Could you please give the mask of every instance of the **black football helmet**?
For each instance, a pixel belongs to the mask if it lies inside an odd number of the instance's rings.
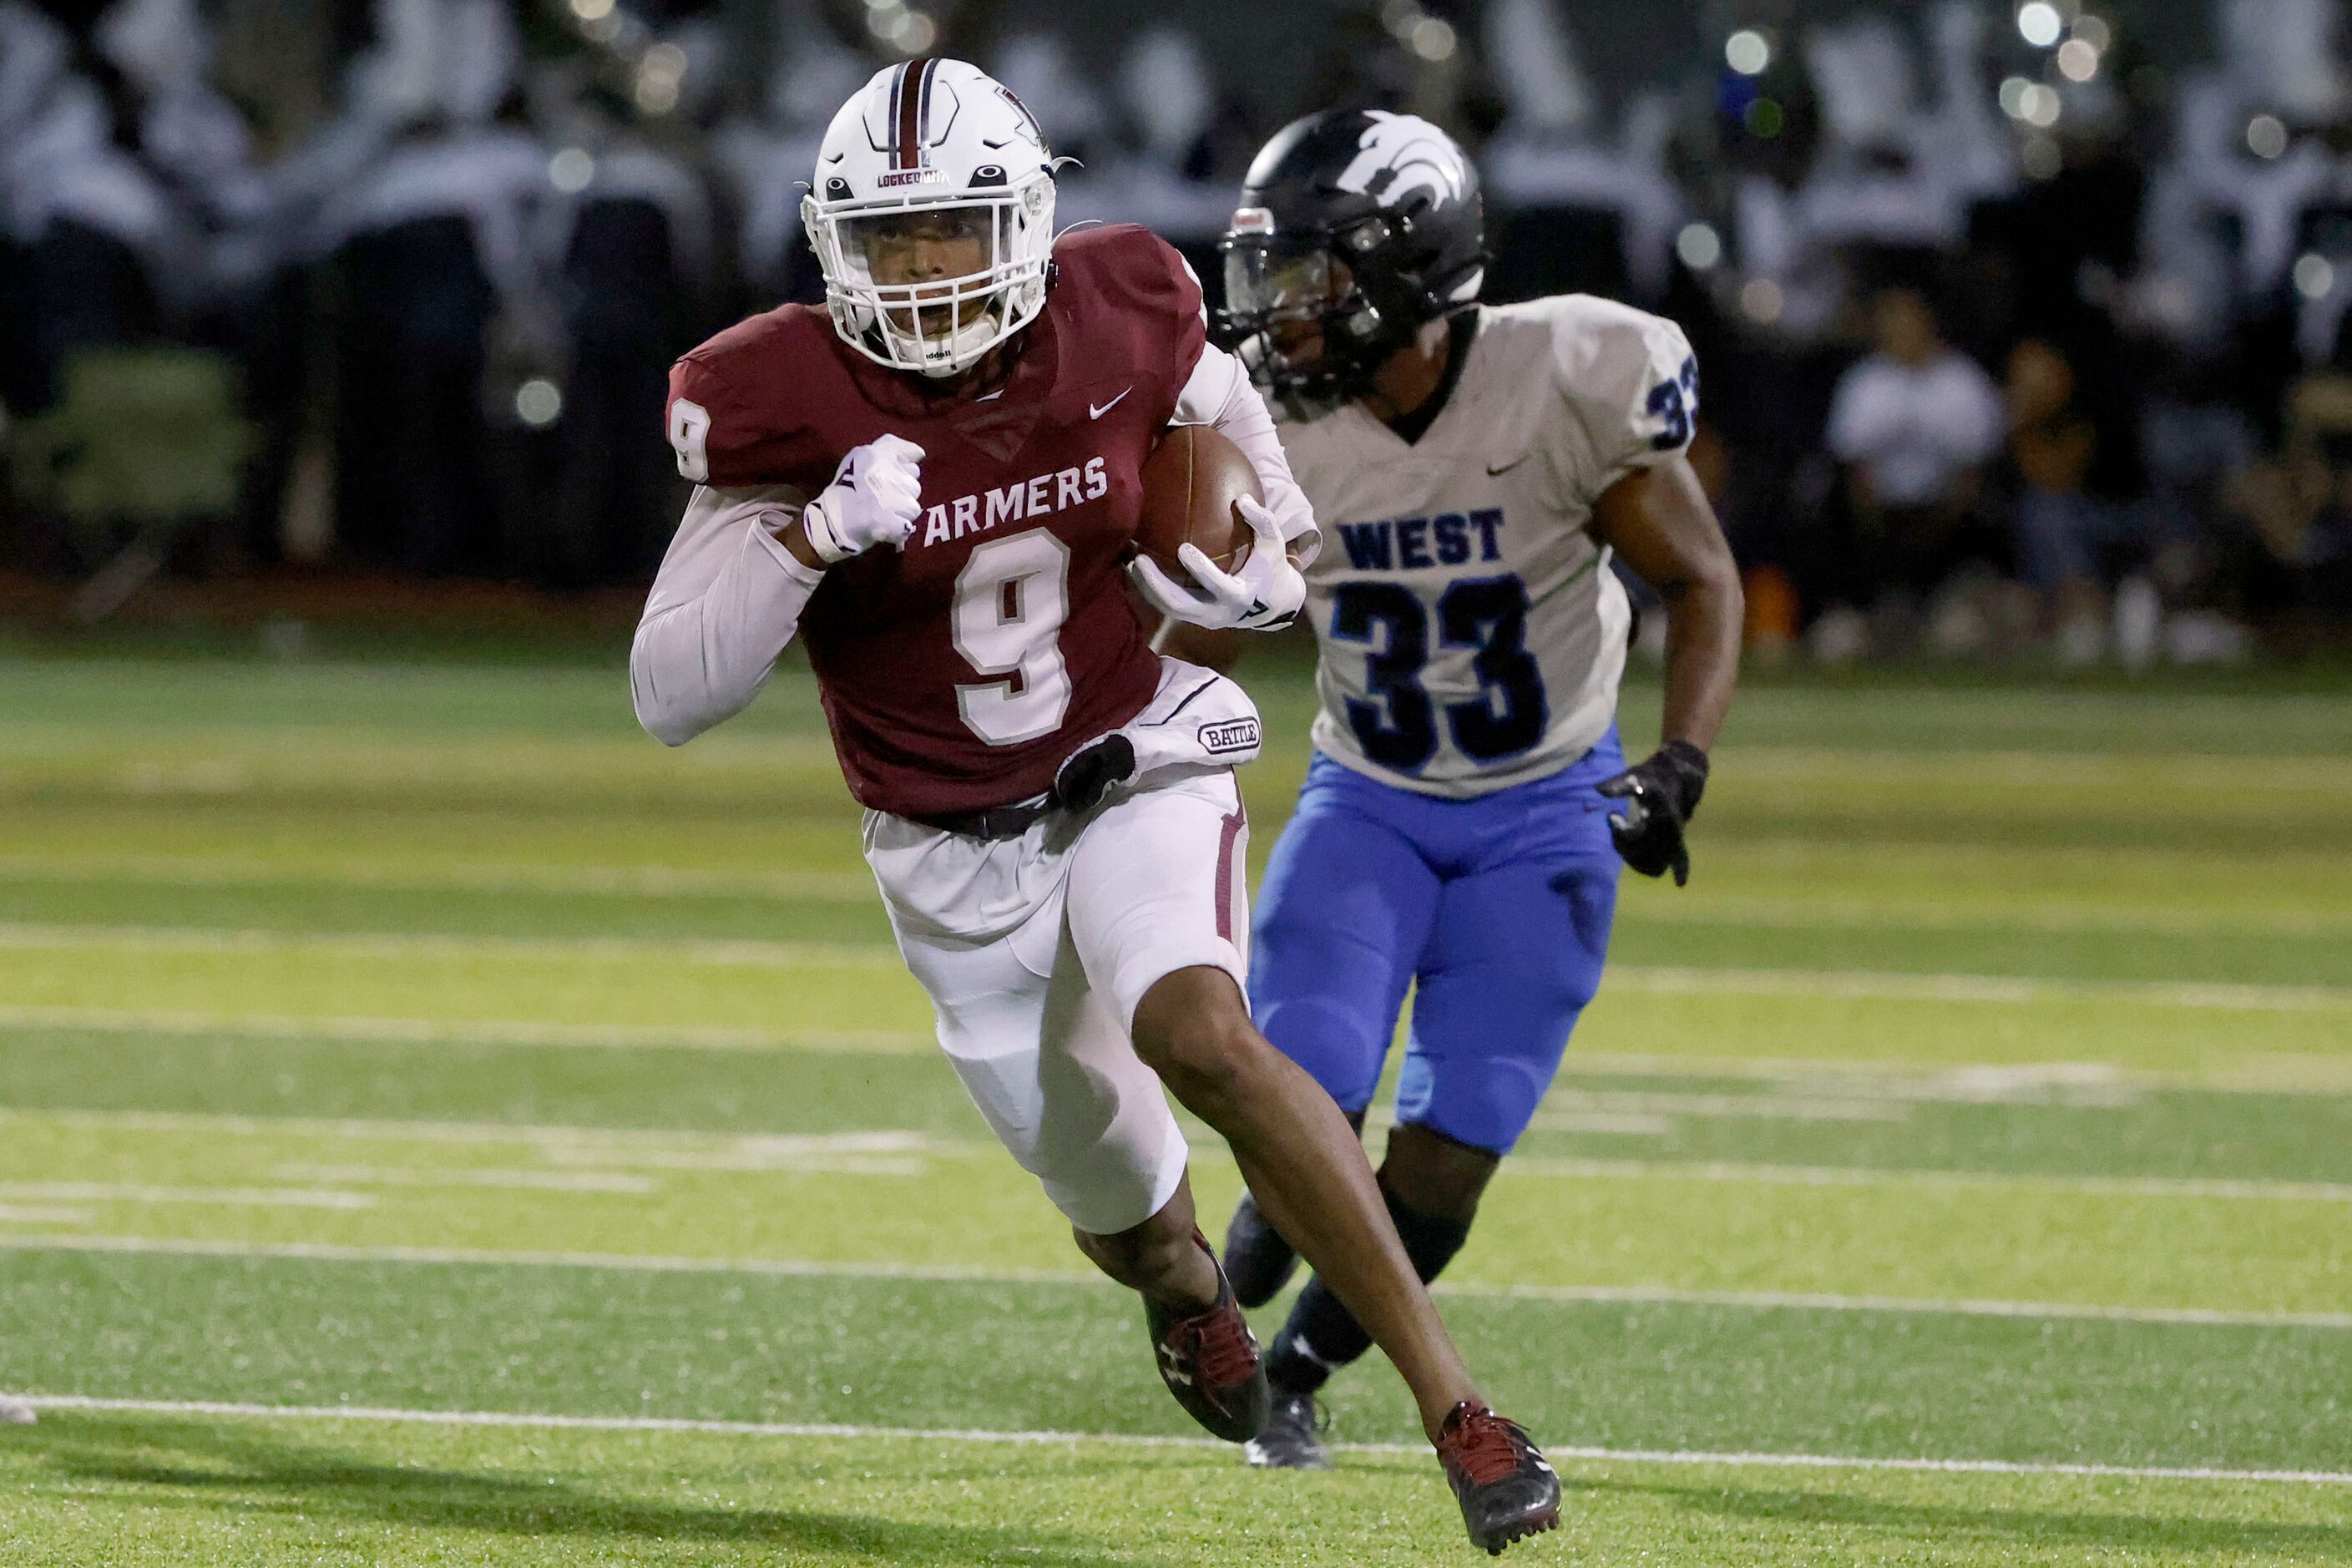
[[[1248,172],[1239,207],[1218,247],[1224,274],[1225,303],[1211,321],[1213,341],[1243,360],[1262,389],[1311,417],[1360,394],[1376,367],[1412,341],[1425,323],[1475,301],[1486,265],[1481,191],[1475,171],[1460,147],[1439,127],[1416,117],[1377,110],[1342,110],[1312,114],[1284,128],[1260,151]]]

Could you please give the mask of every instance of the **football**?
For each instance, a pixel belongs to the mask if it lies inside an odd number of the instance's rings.
[[[1237,446],[1209,426],[1181,426],[1169,430],[1142,465],[1142,508],[1135,534],[1135,547],[1181,583],[1191,579],[1179,556],[1180,546],[1189,542],[1205,552],[1220,570],[1231,572],[1246,557],[1254,535],[1234,504],[1244,497],[1263,501],[1263,492],[1252,463]]]

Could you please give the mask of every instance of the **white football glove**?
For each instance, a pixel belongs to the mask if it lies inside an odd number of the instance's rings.
[[[830,485],[804,508],[802,520],[812,548],[829,565],[879,545],[902,546],[921,512],[919,465],[925,455],[923,448],[896,435],[885,435],[871,443],[854,447],[843,458]]]
[[[1306,601],[1306,580],[1289,559],[1278,521],[1263,504],[1245,497],[1235,501],[1237,510],[1255,537],[1249,552],[1234,573],[1221,572],[1202,551],[1190,542],[1180,547],[1178,557],[1199,586],[1181,585],[1147,556],[1139,555],[1129,567],[1131,578],[1149,602],[1169,617],[1210,629],[1277,630],[1289,625]]]

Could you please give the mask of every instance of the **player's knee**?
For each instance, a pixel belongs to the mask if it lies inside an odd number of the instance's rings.
[[[1385,1191],[1410,1209],[1466,1226],[1475,1217],[1480,1200],[1500,1161],[1491,1150],[1466,1143],[1424,1124],[1407,1123],[1393,1127],[1379,1178]]]
[[[1252,1026],[1237,985],[1221,970],[1199,967],[1176,971],[1152,985],[1136,1011],[1132,1034],[1137,1053],[1160,1077],[1180,1101],[1197,1111],[1239,1094],[1259,1053],[1268,1049]]]

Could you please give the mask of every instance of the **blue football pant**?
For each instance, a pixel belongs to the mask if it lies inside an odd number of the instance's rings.
[[[1607,833],[1608,801],[1592,787],[1625,766],[1614,730],[1573,766],[1551,777],[1468,801],[1445,800],[1383,785],[1318,755],[1270,863],[1258,903],[1251,961],[1251,998],[1257,1026],[1349,1112],[1364,1110],[1373,1096],[1408,987],[1418,983],[1398,1089],[1397,1120],[1500,1155],[1516,1144],[1552,1081],[1578,1016],[1598,988],[1612,925],[1621,864]]]

